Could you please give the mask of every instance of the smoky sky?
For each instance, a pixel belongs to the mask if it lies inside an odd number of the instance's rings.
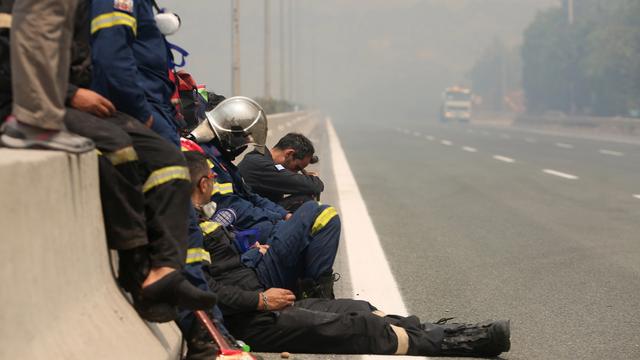
[[[345,0],[271,0],[271,95],[280,99],[284,83],[284,98],[326,111],[350,115],[382,114],[397,116],[418,116],[435,108],[444,87],[451,85],[468,83],[466,74],[485,48],[496,38],[515,48],[521,41],[522,32],[541,9],[560,5],[560,0]],[[178,13],[182,20],[182,30],[168,39],[190,51],[186,69],[212,90],[229,96],[231,91],[231,0],[159,0],[160,5]],[[252,97],[264,96],[264,1],[240,0],[241,94]],[[284,76],[281,75],[281,59],[284,59]],[[284,28],[284,44],[280,39]],[[280,17],[282,5],[284,17]]]

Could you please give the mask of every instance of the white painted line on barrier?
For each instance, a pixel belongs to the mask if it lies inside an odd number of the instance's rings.
[[[427,140],[432,141],[436,140],[435,139],[435,137],[428,135],[429,136],[425,136]]]
[[[556,176],[572,180],[576,180],[580,178],[579,177],[574,175],[558,171],[550,169],[543,169],[542,171],[545,173]]]
[[[556,143],[555,145],[558,147],[568,149],[573,149],[574,147],[573,145],[564,143]]]
[[[617,157],[624,156],[624,153],[612,150],[605,149],[601,149],[598,151],[602,154],[614,156],[619,156]]]
[[[451,141],[447,140],[442,140],[441,143],[446,146],[450,146],[454,144]]]
[[[634,194],[633,197],[637,199],[640,199],[640,194]]]
[[[466,146],[462,148],[464,151],[471,152],[477,152],[477,149],[472,147],[471,147]]]
[[[492,157],[496,160],[501,161],[508,163],[514,163],[515,161],[514,159],[507,157],[499,155],[495,155]]]
[[[534,138],[525,138],[525,141],[531,143],[535,143],[538,141]]]
[[[407,315],[407,311],[403,300],[370,217],[368,211],[348,163],[330,118],[327,118],[326,126],[328,135],[334,174],[339,200],[339,207],[352,285],[355,298],[369,301],[385,313]]]

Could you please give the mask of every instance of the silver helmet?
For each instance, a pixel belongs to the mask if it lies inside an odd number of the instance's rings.
[[[248,144],[254,144],[257,150],[263,153],[266,140],[267,132],[267,119],[263,109],[258,103],[249,98],[241,96],[234,96],[223,101],[212,110],[205,113],[207,119],[192,131],[189,137],[199,143],[208,143],[216,137],[224,150],[230,153],[238,154],[242,152]]]

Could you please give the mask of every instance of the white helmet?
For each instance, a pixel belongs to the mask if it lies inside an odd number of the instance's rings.
[[[246,148],[248,144],[254,144],[258,151],[263,152],[266,140],[267,132],[267,119],[263,109],[258,103],[247,97],[237,96],[226,99],[219,104],[212,110],[205,113],[207,119],[193,130],[188,137],[193,140],[200,143],[207,143],[217,138],[222,149],[220,149],[236,156],[243,152]]]

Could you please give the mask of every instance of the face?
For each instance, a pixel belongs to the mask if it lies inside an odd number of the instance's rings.
[[[312,156],[310,155],[302,159],[295,159],[292,152],[289,154],[285,155],[285,160],[282,165],[287,169],[293,172],[298,172],[306,168],[309,164],[311,160]]]

